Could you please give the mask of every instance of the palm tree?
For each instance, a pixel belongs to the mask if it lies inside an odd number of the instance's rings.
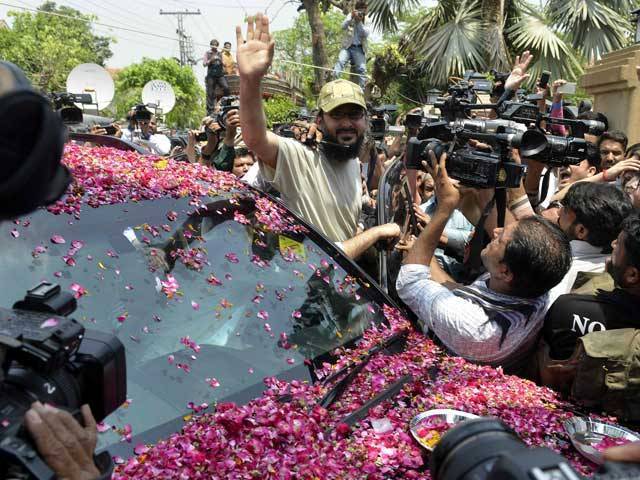
[[[403,50],[429,79],[433,85],[446,85],[450,76],[458,76],[468,69],[487,71],[492,68],[503,71],[507,69],[514,53],[528,49],[534,54],[535,62],[530,69],[533,80],[544,70],[550,70],[556,78],[574,79],[581,73],[584,62],[591,64],[607,52],[624,47],[631,39],[631,24],[627,14],[640,2],[625,0],[541,0],[538,7],[525,0],[439,0],[438,4],[427,11],[425,15],[406,30],[403,40]]]
[[[301,5],[299,9],[306,9],[312,36],[312,56],[314,65],[326,70],[316,69],[315,74],[314,89],[317,93],[329,77],[331,66],[326,53],[324,28],[320,12],[326,11],[330,8],[339,8],[346,16],[353,8],[356,0],[300,0]],[[398,28],[397,19],[399,15],[412,9],[418,4],[420,0],[368,0],[368,14],[374,27],[384,32],[395,32]]]

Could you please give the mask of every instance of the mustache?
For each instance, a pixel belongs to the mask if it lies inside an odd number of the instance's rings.
[[[344,133],[357,134],[357,130],[353,129],[338,129],[340,130],[336,130],[336,135]]]

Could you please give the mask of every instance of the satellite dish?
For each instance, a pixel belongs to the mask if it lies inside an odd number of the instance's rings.
[[[94,104],[98,105],[98,110],[103,110],[109,106],[114,96],[115,90],[114,82],[110,74],[104,68],[99,65],[91,63],[77,65],[69,74],[66,83],[67,92],[75,94],[91,94]],[[82,105],[76,104],[81,109]]]
[[[174,108],[176,101],[175,94],[171,84],[163,80],[151,80],[144,85],[142,92],[142,100],[144,104],[149,106],[153,105],[157,110],[163,114],[169,113]]]

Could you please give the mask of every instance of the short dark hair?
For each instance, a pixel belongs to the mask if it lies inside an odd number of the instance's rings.
[[[230,46],[232,45],[231,42],[227,41],[225,41],[223,45],[230,45]]]
[[[559,283],[569,270],[572,259],[570,244],[568,238],[558,226],[540,216],[530,216],[519,221],[514,231],[513,237],[506,246],[503,261],[512,273],[514,279],[511,287],[513,295],[526,298],[533,298],[538,297],[549,291]]]
[[[579,114],[577,118],[581,120],[588,120],[601,121],[608,122],[608,118],[601,113],[589,110]]]
[[[598,149],[599,149],[603,141],[608,140],[614,141],[623,144],[623,150],[626,150],[628,143],[628,138],[625,133],[619,130],[608,131],[603,133],[600,137],[598,143]]]
[[[635,143],[627,148],[625,156],[627,158],[629,158],[635,155],[639,157],[640,157],[640,143]]]
[[[563,206],[572,210],[576,216],[576,222],[584,225],[588,230],[586,241],[592,245],[598,247],[607,248],[620,232],[623,220],[627,217],[632,210],[632,206],[627,195],[615,186],[607,184],[587,182],[578,182],[571,186],[562,202]]]
[[[625,219],[622,225],[622,230],[624,233],[624,239],[623,237],[626,262],[627,264],[640,269],[640,213],[636,212]]]

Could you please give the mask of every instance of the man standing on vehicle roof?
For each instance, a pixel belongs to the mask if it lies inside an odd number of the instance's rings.
[[[280,192],[286,205],[316,227],[334,242],[342,242],[355,236],[362,205],[362,188],[359,164],[357,158],[368,123],[364,95],[360,86],[345,80],[336,80],[325,84],[320,93],[318,103],[319,111],[316,122],[324,137],[319,149],[312,149],[293,139],[279,137],[267,129],[263,107],[260,83],[272,63],[274,52],[274,42],[269,32],[269,19],[259,13],[256,18],[247,18],[247,42],[243,38],[240,26],[236,27],[238,51],[237,56],[240,80],[240,116],[243,138],[247,146],[259,158],[261,171],[266,179]]]

